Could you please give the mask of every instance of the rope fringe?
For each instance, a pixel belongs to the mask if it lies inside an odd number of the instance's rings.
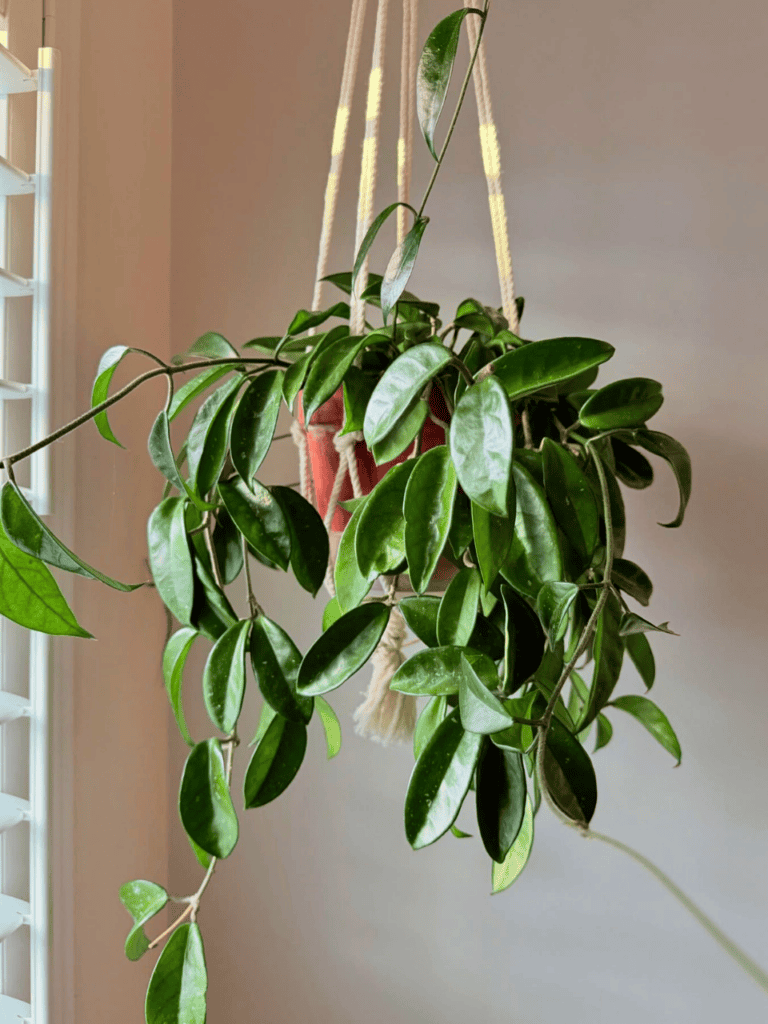
[[[416,698],[389,689],[390,683],[395,673],[406,659],[403,649],[407,634],[407,627],[402,615],[397,608],[393,607],[388,624],[380,643],[372,657],[373,672],[365,700],[354,712],[355,730],[357,734],[385,745],[411,741],[416,721]]]

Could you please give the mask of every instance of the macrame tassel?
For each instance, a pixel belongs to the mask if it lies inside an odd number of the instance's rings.
[[[412,696],[390,690],[390,683],[395,673],[406,659],[402,649],[407,635],[407,627],[402,615],[397,608],[392,608],[388,625],[377,648],[372,657],[373,673],[364,703],[355,710],[354,717],[358,734],[384,744],[410,741],[413,735],[416,719],[416,699]]]

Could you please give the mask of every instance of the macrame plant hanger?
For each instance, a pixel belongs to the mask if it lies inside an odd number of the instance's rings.
[[[373,672],[365,699],[355,713],[356,732],[383,743],[407,741],[412,737],[416,718],[416,698],[389,689],[391,679],[405,659],[403,649],[407,635],[406,623],[396,605],[399,583],[398,577],[382,577],[388,600],[393,606],[387,628],[372,658]],[[480,45],[473,75],[478,113],[481,150],[486,179],[503,311],[513,333],[518,330],[518,322],[497,133],[492,114],[484,42]],[[367,0],[353,0],[325,197],[312,309],[321,310],[323,281],[326,276],[359,61]],[[338,463],[324,521],[331,537],[331,555],[325,580],[327,592],[335,597],[334,566],[336,549],[332,525],[347,477],[355,497],[364,496],[357,463],[358,446],[365,451],[362,432],[339,433],[338,427],[314,421],[309,424],[293,421],[292,434],[299,452],[301,492],[306,499],[317,504],[306,437],[331,434]],[[360,176],[354,258],[372,222],[377,181],[380,115],[389,0],[378,0],[371,69],[369,78]],[[403,0],[403,32],[401,52],[400,115],[397,155],[398,201],[408,204],[411,190],[418,55],[418,0]],[[362,297],[367,287],[369,264],[367,257],[351,295],[350,334],[364,334],[366,302]],[[399,245],[408,233],[410,212],[402,205],[397,212],[397,239]],[[465,21],[471,53],[476,46],[478,27],[473,17],[467,17]]]

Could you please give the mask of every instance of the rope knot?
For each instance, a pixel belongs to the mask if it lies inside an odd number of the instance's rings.
[[[362,431],[354,431],[343,434],[336,433],[333,438],[333,443],[336,450],[340,456],[345,456],[353,450],[356,445],[364,440]]]

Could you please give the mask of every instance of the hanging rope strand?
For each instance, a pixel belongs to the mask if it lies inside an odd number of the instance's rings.
[[[408,203],[410,199],[412,172],[414,120],[416,85],[418,0],[403,0],[403,34],[401,54],[400,120],[397,157],[398,202]],[[397,211],[397,240],[400,245],[409,229],[409,218],[407,209],[401,206]]]

